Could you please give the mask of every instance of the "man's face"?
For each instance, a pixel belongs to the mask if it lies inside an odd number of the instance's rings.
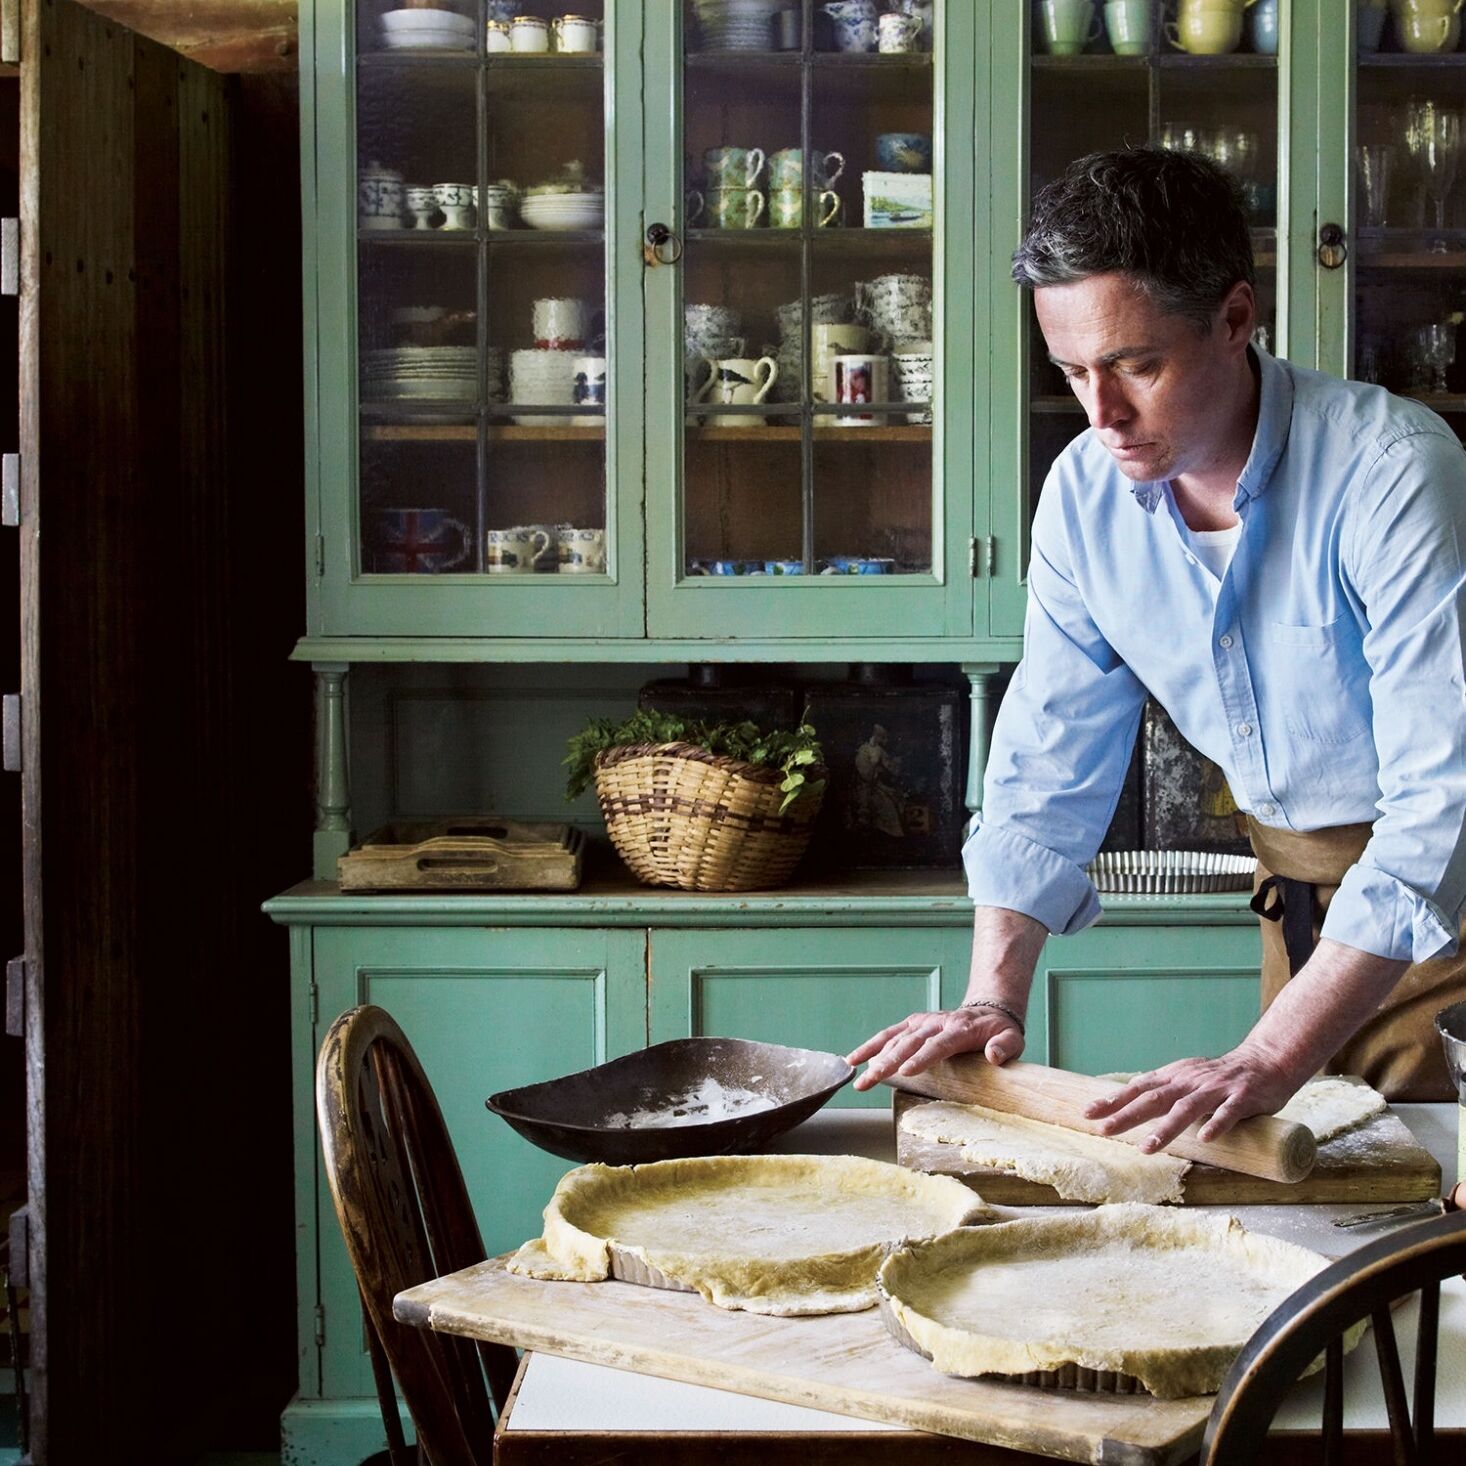
[[[1125,275],[1104,274],[1070,284],[1041,287],[1034,291],[1035,310],[1052,360],[1061,367],[1093,427],[1123,473],[1135,483],[1173,479],[1189,473],[1203,473],[1235,453],[1235,420],[1226,412],[1218,390],[1230,391],[1238,357],[1245,352],[1254,314],[1251,292],[1244,284],[1236,288],[1205,335],[1184,317],[1160,311]]]

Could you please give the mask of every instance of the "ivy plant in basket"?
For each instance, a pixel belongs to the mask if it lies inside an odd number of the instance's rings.
[[[803,721],[794,731],[766,730],[751,722],[706,723],[641,709],[623,722],[597,718],[569,740],[567,796],[572,798],[594,784],[610,838],[623,860],[643,882],[695,890],[744,890],[774,887],[786,880],[806,848],[825,788],[823,755],[813,727]]]

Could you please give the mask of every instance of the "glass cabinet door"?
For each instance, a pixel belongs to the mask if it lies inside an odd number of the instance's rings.
[[[1405,12],[1361,9],[1355,20],[1354,139],[1347,238],[1355,243],[1342,275],[1351,296],[1346,347],[1348,374],[1420,400],[1445,417],[1459,436],[1466,436],[1466,253],[1466,52],[1460,51],[1460,19],[1444,6],[1440,15],[1410,19]]]
[[[1003,280],[1033,193],[1086,153],[1151,143],[1201,153],[1227,168],[1241,183],[1251,214],[1258,281],[1258,342],[1274,354],[1286,354],[1287,319],[1278,309],[1278,238],[1286,236],[1286,201],[1279,194],[1280,42],[1278,27],[1259,22],[1275,9],[1260,4],[1222,24],[1225,10],[1205,11],[1218,19],[1198,28],[1177,26],[1175,6],[1151,0],[1104,6],[1085,0],[1062,0],[1047,6],[1018,1],[1004,5],[1006,30],[995,33],[994,78],[1017,76],[1021,145],[1017,156],[997,166],[997,186],[1010,188],[1019,206],[1008,238],[993,240],[994,270]],[[1058,368],[1049,361],[1028,293],[1007,284],[1005,294],[1015,318],[1007,337],[998,312],[994,383],[1019,382],[1023,400],[1015,436],[995,438],[992,479],[998,500],[1000,576],[993,581],[993,634],[1021,635],[1025,596],[1021,575],[1028,558],[1028,528],[1046,475],[1057,455],[1088,425],[1082,409]]]
[[[971,536],[972,162],[965,119],[973,97],[975,7],[914,1],[900,10],[862,0],[679,0],[648,8],[648,223],[665,222],[673,232],[649,271],[649,626],[654,635],[919,637],[968,633],[972,624],[966,545]]]
[[[339,176],[317,178],[322,200],[351,188],[337,278],[323,262],[323,289],[337,293],[355,399],[322,420],[323,601],[336,629],[379,634],[570,635],[639,631],[639,505],[618,504],[611,489],[618,453],[639,459],[639,322],[615,310],[618,152],[613,130],[618,47],[635,52],[635,37],[618,36],[615,0],[583,0],[572,15],[552,0],[446,0],[407,8],[393,0],[361,0],[342,17],[351,131]],[[635,175],[623,208],[635,209]],[[322,337],[333,335],[323,301]],[[621,369],[629,343],[634,370]]]

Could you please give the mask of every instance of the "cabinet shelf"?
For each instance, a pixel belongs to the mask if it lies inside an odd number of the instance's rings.
[[[861,427],[850,425],[815,426],[812,431],[816,441],[822,443],[837,442],[930,443],[932,432],[931,425],[896,425]],[[801,429],[797,426],[755,426],[744,428],[717,426],[688,429],[689,436],[702,443],[798,443],[801,439]]]
[[[932,62],[931,52],[887,53],[774,51],[690,50],[685,53],[684,61],[690,69],[705,70],[729,69],[743,71],[761,67],[831,69],[877,68],[890,71],[930,70]]]
[[[384,443],[474,443],[479,431],[474,423],[398,423],[373,423],[366,426],[364,436],[366,441]],[[490,443],[599,443],[604,441],[605,433],[602,427],[571,426],[567,427],[504,425],[492,425],[485,432]]]
[[[805,236],[814,239],[822,253],[870,253],[895,250],[925,254],[931,251],[932,231],[923,229],[844,227],[800,229],[779,229],[759,226],[751,229],[690,229],[685,237],[688,243],[716,245],[720,251],[781,249],[797,246]]]
[[[1224,69],[1253,70],[1277,69],[1277,56],[1235,52],[1221,55],[1154,54],[1149,56],[1120,56],[1109,54],[1061,56],[1038,53],[1032,56],[1031,63],[1035,69],[1047,71],[1081,71],[1134,72],[1142,75],[1151,69],[1166,70]]]
[[[527,228],[495,230],[458,230],[401,228],[380,230],[358,229],[359,243],[388,248],[462,249],[482,243],[500,247],[509,246],[542,249],[557,246],[589,244],[604,247],[604,230],[538,230]]]

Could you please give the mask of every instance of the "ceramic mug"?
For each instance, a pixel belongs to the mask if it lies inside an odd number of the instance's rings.
[[[749,188],[708,189],[705,202],[706,227],[721,229],[745,229],[758,227],[762,222],[766,206],[765,196],[760,190]]]
[[[485,567],[488,572],[525,574],[558,569],[559,552],[557,531],[549,525],[528,525],[502,529],[486,530]]]
[[[1388,13],[1387,8],[1374,0],[1360,0],[1356,13],[1356,45],[1358,54],[1371,54],[1379,50]]]
[[[555,18],[550,24],[554,50],[563,54],[594,54],[597,50],[597,27],[595,19],[567,14]]]
[[[440,573],[454,569],[468,558],[473,536],[467,526],[441,508],[393,508],[371,510],[368,538],[371,572],[389,574]]]
[[[1165,29],[1168,40],[1174,48],[1196,55],[1219,55],[1235,51],[1241,40],[1244,22],[1242,10],[1218,4],[1205,7],[1183,5],[1176,21],[1166,23]]]
[[[896,351],[892,357],[897,400],[925,404],[923,410],[905,414],[908,423],[928,423],[932,421],[931,405],[934,389],[934,359],[931,341],[911,341]]]
[[[821,12],[828,17],[833,26],[836,49],[843,52],[871,52],[877,49],[878,40],[877,23],[878,7],[875,0],[834,0],[821,6]]]
[[[832,370],[833,374],[834,402],[841,404],[862,404],[889,400],[889,363],[886,356],[867,353],[835,355]],[[841,414],[837,420],[839,426],[876,426],[885,423],[885,414],[867,413]]]
[[[774,358],[765,356],[756,360],[748,357],[715,360],[707,362],[713,369],[697,400],[724,406],[741,406],[761,403],[766,399],[778,375],[778,367]],[[705,419],[708,424],[714,426],[749,427],[764,424],[765,419],[756,415],[730,414],[715,414]]]
[[[889,172],[930,173],[932,164],[932,143],[929,135],[911,132],[881,133],[876,140],[876,155],[879,168]]]
[[[572,400],[574,404],[597,410],[569,417],[570,426],[587,427],[604,427],[607,396],[607,362],[605,356],[576,356],[572,363]]]
[[[482,221],[486,229],[498,230],[512,227],[518,193],[516,188],[505,180],[486,184],[483,191]]]
[[[409,186],[403,191],[407,210],[412,216],[412,223],[409,227],[415,229],[428,229],[433,227],[432,221],[439,210],[435,186]]]
[[[1154,43],[1153,0],[1112,0],[1104,6],[1105,26],[1112,48],[1117,55],[1146,55],[1151,53]]]
[[[593,312],[591,304],[587,299],[565,297],[535,299],[532,306],[532,324],[536,347],[540,350],[573,350],[583,346],[590,335]]]
[[[513,50],[509,23],[502,20],[489,19],[486,23],[485,49],[488,54],[501,54]]]
[[[878,51],[884,54],[909,54],[919,50],[923,27],[920,17],[896,12],[887,12],[878,17]]]
[[[358,216],[360,227],[367,229],[397,229],[403,227],[402,217],[405,198],[403,175],[397,171],[383,168],[379,163],[372,162],[358,172]]]
[[[791,147],[777,151],[768,160],[770,188],[777,191],[804,187],[804,152],[801,148]],[[816,150],[810,150],[810,185],[816,188],[831,188],[843,174],[845,166],[845,156],[838,152],[823,153]]]
[[[511,47],[514,52],[528,54],[547,53],[550,47],[548,22],[538,17],[526,15],[518,15],[513,18],[510,28]]]
[[[444,214],[445,223],[441,226],[446,230],[469,230],[475,227],[477,185],[458,183],[441,183],[433,186],[437,204]]]
[[[697,352],[689,351],[684,358],[684,373],[688,402],[702,401],[711,389],[717,371],[716,362],[722,359],[737,359],[747,355],[747,340],[743,336],[709,337]]]
[[[1092,7],[1091,0],[1039,0],[1045,48],[1052,55],[1078,55],[1099,36],[1102,23]]]
[[[1248,12],[1248,27],[1250,43],[1254,52],[1267,55],[1277,55],[1279,48],[1279,21],[1278,0],[1259,0]]]
[[[605,574],[607,568],[606,547],[606,530],[563,525],[556,530],[558,568],[561,573]]]
[[[707,149],[704,154],[705,179],[710,190],[752,188],[758,181],[763,170],[766,156],[762,149],[724,146]]]
[[[836,400],[833,373],[834,357],[841,355],[856,355],[868,352],[871,344],[871,333],[868,328],[855,323],[821,323],[811,327],[811,395],[815,401],[831,402]]]
[[[769,202],[770,226],[776,228],[800,228],[803,222],[805,193],[801,187],[773,192]],[[824,190],[813,196],[816,217],[813,222],[818,229],[838,224],[842,206],[840,196],[832,190]]]

